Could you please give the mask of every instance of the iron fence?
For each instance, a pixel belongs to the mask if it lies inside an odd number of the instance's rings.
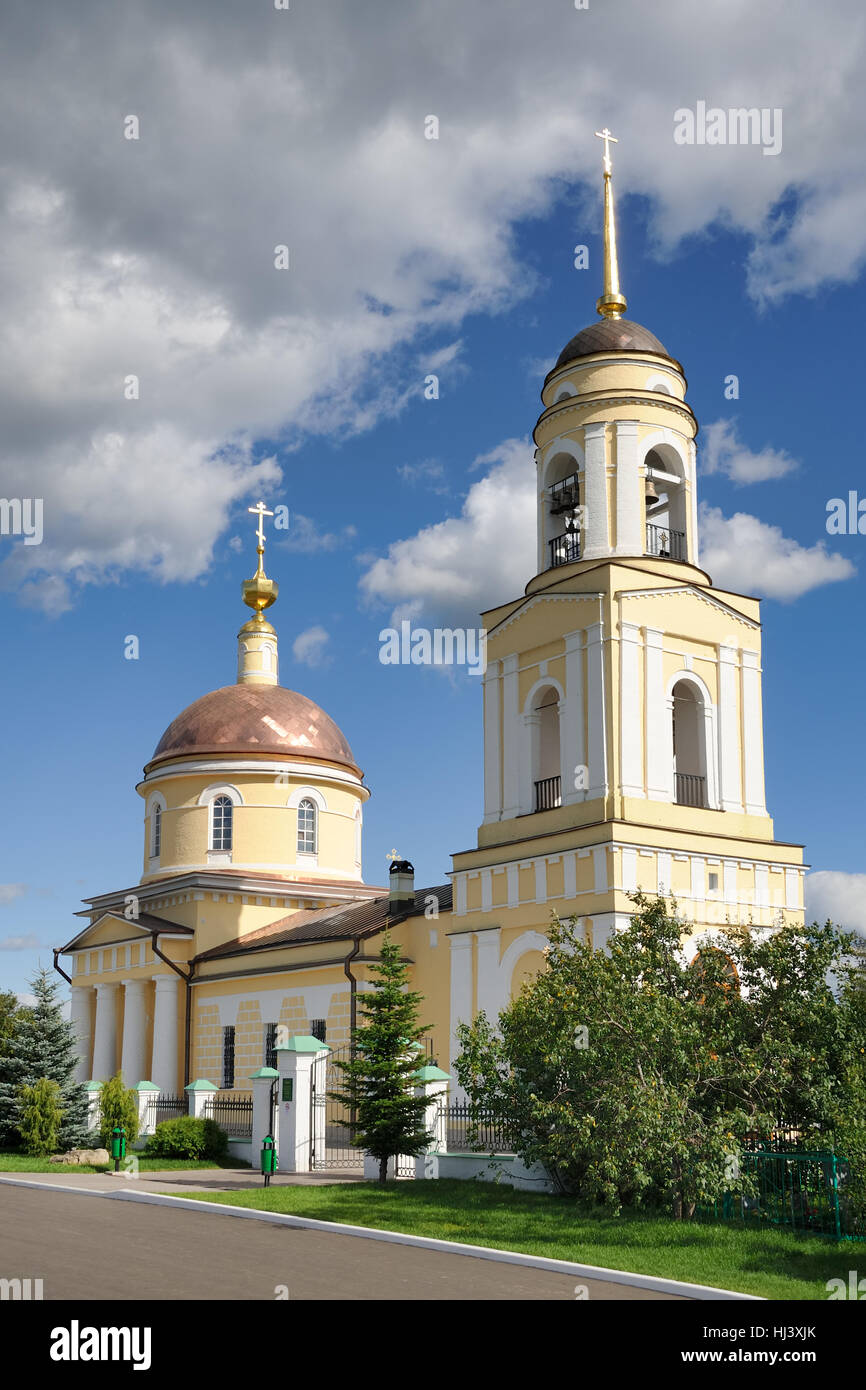
[[[514,1151],[514,1136],[505,1123],[491,1112],[475,1108],[469,1102],[447,1104],[441,1107],[444,1117],[447,1152],[479,1152],[490,1153]]]
[[[559,807],[561,803],[561,776],[557,775],[549,778],[539,780],[534,783],[535,797],[535,808],[536,812]]]
[[[854,1212],[849,1198],[850,1172],[848,1161],[830,1150],[810,1152],[766,1148],[742,1153],[740,1157],[741,1172],[752,1179],[753,1194],[732,1191],[716,1202],[699,1205],[695,1214],[701,1219],[784,1226],[799,1232],[827,1236],[837,1239],[866,1240],[863,1222]],[[778,1142],[788,1142],[783,1135]]]
[[[189,1112],[188,1102],[186,1096],[160,1094],[148,1100],[146,1112],[146,1119],[147,1127],[151,1129],[163,1121],[187,1116]]]
[[[204,1116],[214,1120],[230,1137],[241,1138],[252,1138],[253,1101],[251,1092],[220,1092],[215,1094],[205,1103]]]

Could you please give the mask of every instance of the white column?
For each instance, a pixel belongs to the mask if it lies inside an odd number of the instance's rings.
[[[534,782],[539,763],[541,716],[538,711],[530,711],[520,716],[518,725],[520,732],[519,757],[520,774],[519,789],[519,811],[523,816],[535,812],[535,791]]]
[[[720,799],[721,810],[743,812],[743,803],[741,777],[741,756],[739,730],[737,649],[720,644],[719,649],[719,693]]]
[[[503,675],[502,694],[503,716],[503,819],[518,815],[520,803],[519,782],[519,737],[520,731],[518,721],[518,656],[514,654],[504,658],[502,664]]]
[[[696,446],[694,440],[690,440],[688,445],[689,465],[687,506],[691,522],[691,532],[688,545],[688,558],[693,565],[699,566],[700,562],[699,534],[697,505],[696,460]]]
[[[605,795],[607,791],[607,771],[603,629],[600,621],[587,627],[587,657],[589,776],[588,800]]]
[[[483,678],[484,686],[484,822],[499,820],[502,810],[501,767],[500,692],[500,661],[490,661]]]
[[[742,655],[742,712],[744,743],[745,787],[745,804],[747,814],[766,815],[765,801],[762,738],[762,718],[759,656],[757,652],[743,650]]]
[[[501,929],[497,928],[476,933],[477,949],[477,1011],[484,1010],[491,1021],[495,1024],[499,1011],[506,1003],[501,994],[499,976]]]
[[[325,1138],[324,1129],[325,1105],[311,1106],[311,1097],[314,1066],[318,1057],[329,1054],[330,1048],[310,1036],[293,1036],[284,1044],[278,1044],[276,1050],[279,1076],[278,1129],[278,1172],[309,1172],[312,1168],[313,1133],[311,1123],[311,1108],[316,1110],[317,1144],[323,1146]],[[291,1100],[283,1099],[286,1080],[291,1083]],[[325,1063],[316,1079],[320,1088],[324,1083]]]
[[[261,1067],[250,1077],[253,1100],[253,1110],[250,1161],[255,1165],[259,1163],[264,1138],[269,1135],[276,1141],[279,1136],[274,1132],[277,1127],[272,1106],[272,1095],[276,1092],[277,1112],[279,1105],[279,1075],[277,1070],[269,1067]]]
[[[127,1087],[133,1087],[140,1081],[146,1079],[145,1056],[145,1039],[146,1019],[145,996],[145,980],[135,978],[123,980],[124,990],[124,1016],[121,1067],[124,1082]]]
[[[666,697],[664,682],[663,653],[663,632],[647,627],[645,631],[645,736],[647,752],[647,794],[650,799],[672,802],[674,793],[672,719],[672,700]]]
[[[642,556],[645,548],[640,532],[641,519],[639,462],[638,453],[638,422],[621,420],[616,422],[616,551],[617,555]]]
[[[451,1069],[454,1073],[454,1064],[461,1051],[456,1032],[458,1023],[471,1021],[473,1013],[472,1004],[472,932],[449,935],[450,955],[450,1053]],[[460,1099],[464,1098],[461,1091]]]
[[[71,989],[71,1011],[70,1016],[75,1036],[78,1059],[74,1076],[75,1082],[83,1082],[90,1079],[91,1045],[91,1011],[93,990],[92,986],[83,986],[73,985]]]
[[[606,462],[606,422],[597,422],[586,426],[584,431],[585,445],[584,495],[585,518],[581,549],[581,558],[588,559],[604,557],[610,555]]]
[[[179,976],[171,973],[155,976],[155,996],[152,1062],[150,1079],[164,1092],[174,1095],[178,1090],[178,994]]]
[[[640,677],[640,630],[637,625],[620,621],[620,788],[623,796],[644,797],[644,790]]]
[[[424,1127],[433,1137],[427,1152],[415,1157],[415,1179],[435,1178],[439,1176],[435,1156],[447,1152],[447,1128],[444,1108],[448,1102],[448,1088],[449,1074],[436,1066],[425,1066],[418,1072],[418,1081],[414,1089],[415,1098],[426,1098],[427,1102],[424,1118]]]
[[[99,983],[96,987],[97,998],[93,1056],[93,1080],[104,1081],[111,1079],[117,1068],[117,1034],[116,1006],[118,985],[113,983]]]
[[[561,788],[563,805],[582,801],[586,799],[587,780],[585,770],[578,780],[577,771],[586,767],[584,724],[583,656],[584,634],[581,630],[565,634],[565,697],[561,720]],[[580,784],[575,786],[576,778]]]

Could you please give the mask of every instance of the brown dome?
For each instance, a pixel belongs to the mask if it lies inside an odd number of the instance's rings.
[[[650,331],[639,324],[623,319],[603,319],[584,328],[564,348],[556,362],[555,371],[578,358],[600,352],[648,352],[667,357],[671,356],[660,341]]]
[[[347,741],[338,726],[319,706],[303,695],[279,686],[236,684],[210,692],[189,705],[169,726],[158,743],[149,767],[175,757],[252,753],[296,757],[341,764],[360,774]]]

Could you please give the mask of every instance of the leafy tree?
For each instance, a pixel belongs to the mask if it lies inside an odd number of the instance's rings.
[[[21,1005],[15,992],[3,990],[0,993],[0,1056],[7,1055],[18,1022],[24,1017],[26,1010],[25,1006]]]
[[[110,1150],[112,1130],[118,1126],[125,1128],[127,1145],[131,1144],[137,1139],[139,1122],[137,1092],[124,1086],[121,1072],[119,1070],[109,1081],[105,1082],[100,1091],[100,1132],[102,1145]]]
[[[336,1062],[343,1075],[344,1089],[328,1093],[347,1108],[353,1144],[365,1149],[379,1160],[379,1183],[385,1184],[389,1158],[402,1154],[416,1155],[425,1151],[434,1137],[424,1127],[427,1099],[414,1096],[414,1082],[418,1071],[417,1046],[427,1027],[417,1024],[418,1007],[424,997],[407,989],[408,971],[400,959],[400,949],[385,932],[378,964],[370,966],[374,988],[358,996],[358,1004],[366,1023],[354,1030],[352,1060]]]
[[[669,1202],[675,1217],[691,1215],[698,1200],[713,1200],[731,1188],[744,1143],[784,1122],[828,1146],[834,1126],[856,1113],[863,1094],[864,1009],[850,970],[850,941],[829,925],[772,929],[730,927],[714,936],[689,967],[680,946],[693,930],[662,901],[635,896],[636,912],[627,928],[613,936],[606,951],[597,951],[577,937],[570,924],[552,920],[546,967],[500,1014],[497,1028],[483,1015],[458,1030],[463,1050],[456,1072],[468,1094],[517,1131],[516,1147],[526,1162],[543,1162],[561,1189],[614,1205]],[[836,995],[827,980],[832,971],[838,984]],[[741,1178],[740,1190],[749,1191],[749,1179]]]
[[[19,1096],[20,1108],[18,1127],[26,1153],[35,1156],[44,1156],[54,1153],[57,1147],[62,1115],[60,1086],[54,1081],[44,1077],[31,1086],[25,1085],[21,1087]]]
[[[14,1014],[14,1025],[5,1050],[0,1047],[0,1144],[15,1144],[19,1141],[20,1091],[22,1086],[33,1086],[42,1078],[55,1081],[60,1089],[60,1103],[63,1114],[59,1135],[59,1147],[68,1148],[87,1142],[87,1094],[83,1086],[73,1080],[78,1061],[76,1040],[72,1024],[63,1017],[58,984],[45,968],[40,968],[29,985],[36,1002]]]

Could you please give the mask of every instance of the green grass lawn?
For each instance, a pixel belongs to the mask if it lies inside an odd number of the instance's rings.
[[[18,1152],[2,1151],[0,1155],[0,1172],[43,1173],[48,1172],[73,1173],[77,1172],[88,1173],[109,1171],[113,1166],[113,1162],[102,1166],[51,1163],[48,1158],[35,1158]],[[243,1168],[250,1166],[239,1159],[229,1158],[224,1160],[210,1159],[193,1160],[150,1157],[137,1153],[140,1172],[155,1173],[161,1171],[187,1169]]]
[[[283,1186],[232,1193],[184,1193],[199,1200],[241,1206],[475,1244],[711,1285],[774,1299],[827,1299],[826,1280],[847,1275],[865,1255],[861,1243],[829,1241],[775,1229],[756,1230],[718,1224],[676,1223],[658,1215],[628,1213],[617,1217],[578,1207],[574,1201],[544,1194],[519,1192],[498,1184],[451,1180],[390,1183],[383,1189],[369,1183],[314,1186]]]

